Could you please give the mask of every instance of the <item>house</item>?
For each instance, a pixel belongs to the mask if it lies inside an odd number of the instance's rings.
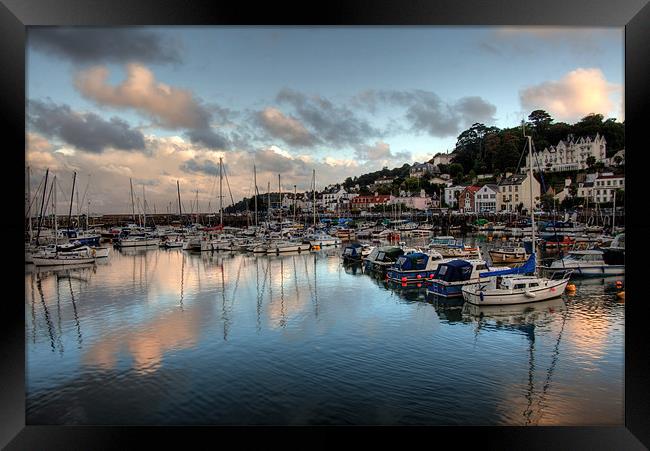
[[[481,187],[475,185],[471,185],[464,188],[460,193],[458,197],[459,207],[459,212],[475,212],[475,196],[476,192],[480,190]]]
[[[305,193],[297,193],[294,200],[294,193],[287,193],[283,194],[282,205],[283,209],[293,210],[294,206],[297,210],[301,210],[306,208],[306,202]]]
[[[434,166],[439,167],[437,166],[441,164],[443,165],[447,165],[451,164],[453,157],[453,155],[448,153],[437,153],[432,159],[431,161]]]
[[[423,188],[420,192],[419,196],[411,196],[410,193],[406,193],[402,192],[399,197],[393,198],[390,203],[393,204],[402,204],[409,208],[413,209],[422,210],[427,210],[433,207],[432,199],[426,195],[426,194]]]
[[[502,179],[498,185],[501,206],[500,211],[516,211],[519,204],[523,204],[523,207],[530,212],[531,206],[530,174],[513,174]],[[532,194],[534,201],[535,207],[539,204],[540,194],[540,182],[533,176],[532,185]]]
[[[578,184],[577,195],[579,197],[588,199],[590,202],[597,203],[612,202],[614,198],[614,193],[616,190],[625,188],[625,179],[624,175],[615,175],[610,172],[605,173],[595,174],[588,174],[585,182]]]
[[[374,185],[388,185],[393,183],[394,178],[383,176],[385,177],[381,177],[374,182]]]
[[[532,166],[534,171],[539,172],[540,168],[544,171],[556,171],[579,170],[588,168],[587,159],[593,155],[596,161],[606,162],[606,143],[605,138],[597,133],[594,138],[588,137],[582,137],[575,139],[572,134],[568,136],[566,141],[562,140],[556,145],[538,152],[533,152],[533,157]],[[530,156],[526,153],[526,166],[522,168],[522,172],[526,172],[530,166]]]
[[[422,164],[415,162],[411,167],[409,171],[410,177],[414,177],[419,178],[430,175],[436,174],[440,174],[440,171],[436,165],[427,162]]]
[[[500,210],[500,199],[498,186],[495,184],[486,184],[475,193],[475,212],[488,212],[495,213]]]
[[[440,174],[440,175],[429,178],[428,182],[431,184],[436,184],[445,185],[448,187],[453,185],[453,181],[451,180],[451,176],[448,174]]]
[[[616,190],[620,189],[624,190],[625,180],[624,175],[615,175],[611,173],[602,173],[604,174],[599,174],[595,180],[592,190],[592,200],[597,203],[613,202],[614,198],[614,194]]]
[[[455,207],[457,204],[457,200],[459,193],[465,189],[467,185],[458,185],[454,186],[449,186],[444,189],[444,199],[446,204],[450,207]]]
[[[380,195],[376,192],[375,195],[365,196],[356,196],[350,200],[350,205],[352,209],[367,210],[377,206],[390,204],[395,197],[391,195]]]

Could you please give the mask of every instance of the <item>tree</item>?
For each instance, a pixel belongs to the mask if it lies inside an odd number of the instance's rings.
[[[587,158],[585,162],[590,169],[594,166],[596,162],[596,158],[592,155],[588,157]]]
[[[554,196],[551,194],[542,194],[540,198],[540,204],[543,210],[548,211],[552,210],[554,205]]]
[[[537,130],[541,129],[546,128],[550,125],[553,120],[551,116],[546,111],[542,110],[534,110],[528,117],[528,118]]]
[[[452,177],[452,178],[456,178],[463,175],[464,174],[464,170],[462,165],[458,163],[453,163],[449,165],[447,169]]]

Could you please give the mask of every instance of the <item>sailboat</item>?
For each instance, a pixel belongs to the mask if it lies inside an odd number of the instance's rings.
[[[481,282],[477,284],[464,286],[462,290],[463,297],[466,302],[477,305],[502,305],[519,304],[547,300],[561,296],[564,292],[569,281],[572,269],[554,273],[550,278],[538,277],[534,247],[529,259],[523,266],[511,269],[481,273],[479,278],[489,278],[487,282]],[[535,243],[535,226],[533,193],[532,146],[531,136],[525,136],[528,142],[529,160],[530,210],[532,229],[532,242]]]

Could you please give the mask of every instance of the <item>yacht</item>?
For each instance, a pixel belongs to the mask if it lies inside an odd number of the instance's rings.
[[[604,260],[604,250],[591,249],[591,250],[570,251],[566,256],[561,259],[553,261],[548,269],[549,271],[554,272],[558,270],[572,269],[574,275],[585,276],[599,276],[603,277],[617,275],[625,275],[625,268],[624,264],[607,264]]]
[[[490,271],[487,262],[481,259],[462,260],[458,259],[454,259],[440,264],[432,278],[427,281],[427,293],[448,298],[460,297],[463,296],[461,289],[469,284],[474,284],[478,283],[480,274]]]

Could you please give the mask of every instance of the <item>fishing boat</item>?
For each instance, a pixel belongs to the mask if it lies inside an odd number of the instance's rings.
[[[507,245],[495,248],[488,251],[490,257],[493,264],[508,263],[518,263],[525,262],[527,256],[525,248],[521,246],[513,245]]]
[[[367,257],[363,258],[364,265],[364,269],[369,272],[377,272],[382,273],[395,263],[399,257],[405,253],[404,249],[398,246],[382,246],[378,247],[375,247]]]
[[[462,297],[462,288],[470,284],[478,283],[480,274],[490,271],[487,262],[481,259],[476,259],[466,260],[456,259],[439,264],[437,269],[432,278],[427,281],[427,293],[447,298]]]
[[[346,246],[342,254],[342,258],[345,263],[361,263],[364,257],[366,257],[371,253],[374,248],[368,244],[357,243],[353,243]]]
[[[625,268],[624,264],[607,264],[604,259],[604,251],[596,249],[589,250],[571,251],[561,259],[552,262],[547,271],[554,272],[560,270],[573,269],[573,275],[582,276],[598,276],[603,277],[608,276],[621,275],[625,275]]]
[[[430,253],[417,252],[401,255],[397,260],[394,265],[388,268],[386,278],[393,282],[398,282],[404,284],[416,284],[421,283],[428,279],[433,277],[440,263],[447,261],[443,258],[441,254],[432,250]]]
[[[516,268],[486,272],[480,275],[488,281],[463,287],[462,294],[465,301],[472,304],[481,305],[501,305],[520,304],[551,299],[561,296],[564,292],[573,271],[569,269],[556,272],[549,278],[537,276],[537,272],[535,252],[533,251],[525,264]],[[528,141],[529,159],[530,200],[533,207],[533,202],[532,137],[525,135]],[[530,208],[532,228],[532,242],[535,242],[534,208]]]

